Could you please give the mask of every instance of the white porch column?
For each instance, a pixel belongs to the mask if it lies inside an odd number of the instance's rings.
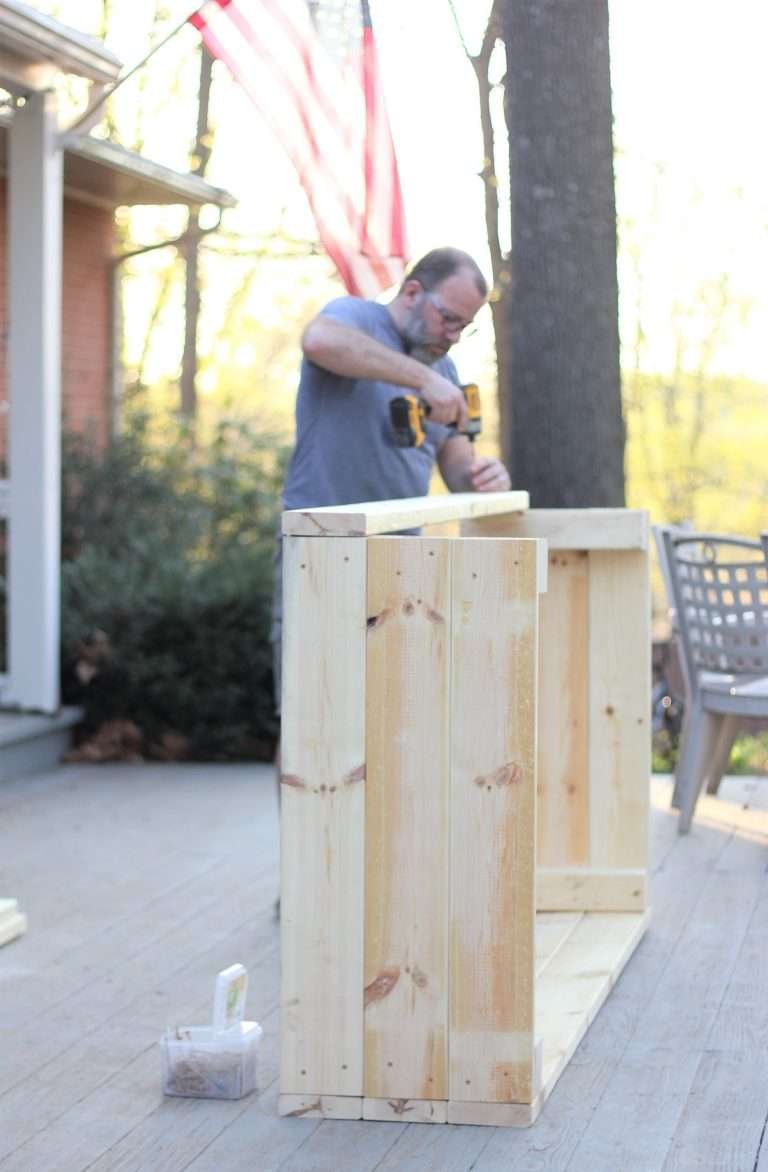
[[[8,274],[9,308],[8,366],[10,412],[9,445],[9,479],[10,483],[8,595],[8,701],[23,708],[51,713],[59,707],[60,442],[62,156],[57,141],[55,95],[42,92],[29,95],[24,106],[16,109],[10,127],[8,178],[9,206],[9,259]]]

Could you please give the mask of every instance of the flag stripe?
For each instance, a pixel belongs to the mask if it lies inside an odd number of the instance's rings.
[[[313,165],[318,162],[318,156],[313,160],[302,157],[301,140],[283,141],[282,144],[297,171],[318,227],[321,244],[337,268],[347,288],[354,284],[354,274],[348,258],[349,244],[344,238],[348,231],[349,222],[344,213],[344,209],[336,207],[333,192],[326,191],[322,182],[322,172],[317,182],[313,174]],[[208,24],[203,31],[203,38],[211,53],[223,62],[237,79],[240,64]],[[280,137],[280,120],[271,115],[264,114],[265,120],[276,135]],[[245,83],[244,88],[254,98],[253,86]],[[309,148],[310,142],[308,138],[303,144]]]
[[[370,297],[402,278],[406,251],[403,205],[396,160],[380,84],[375,46],[366,4],[363,8],[363,37],[359,53],[360,71],[343,70],[328,54],[316,32],[304,0],[251,0],[244,11],[235,0],[209,0],[189,18],[211,53],[223,62],[246,92],[294,165],[316,223],[321,244],[335,265],[350,294]]]

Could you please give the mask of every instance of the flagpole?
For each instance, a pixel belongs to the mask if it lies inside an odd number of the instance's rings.
[[[107,87],[102,92],[86,109],[60,136],[62,140],[67,141],[79,137],[76,132],[91,116],[95,111],[107,101],[118,88],[141,68],[163,47],[189,23],[191,16],[187,16],[151,48],[149,52],[126,73],[119,77],[114,83]],[[88,127],[80,133],[87,133]]]

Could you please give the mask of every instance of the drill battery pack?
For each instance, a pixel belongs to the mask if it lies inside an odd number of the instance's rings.
[[[424,444],[426,437],[425,423],[431,409],[415,393],[394,397],[390,402],[390,416],[396,447],[420,447]],[[468,408],[468,419],[462,434],[466,434],[472,443],[482,430],[481,404],[478,385],[472,383],[461,386]]]

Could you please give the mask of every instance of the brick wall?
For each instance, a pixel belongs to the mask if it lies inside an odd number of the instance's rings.
[[[64,425],[68,428],[92,434],[96,443],[104,443],[108,433],[108,396],[110,351],[110,314],[111,292],[110,260],[113,248],[113,212],[65,199],[63,215],[62,323],[62,400]],[[0,179],[0,401],[7,398],[6,350],[8,314],[7,253],[6,243],[7,223],[5,183]],[[4,426],[0,421],[0,448],[4,449]]]

